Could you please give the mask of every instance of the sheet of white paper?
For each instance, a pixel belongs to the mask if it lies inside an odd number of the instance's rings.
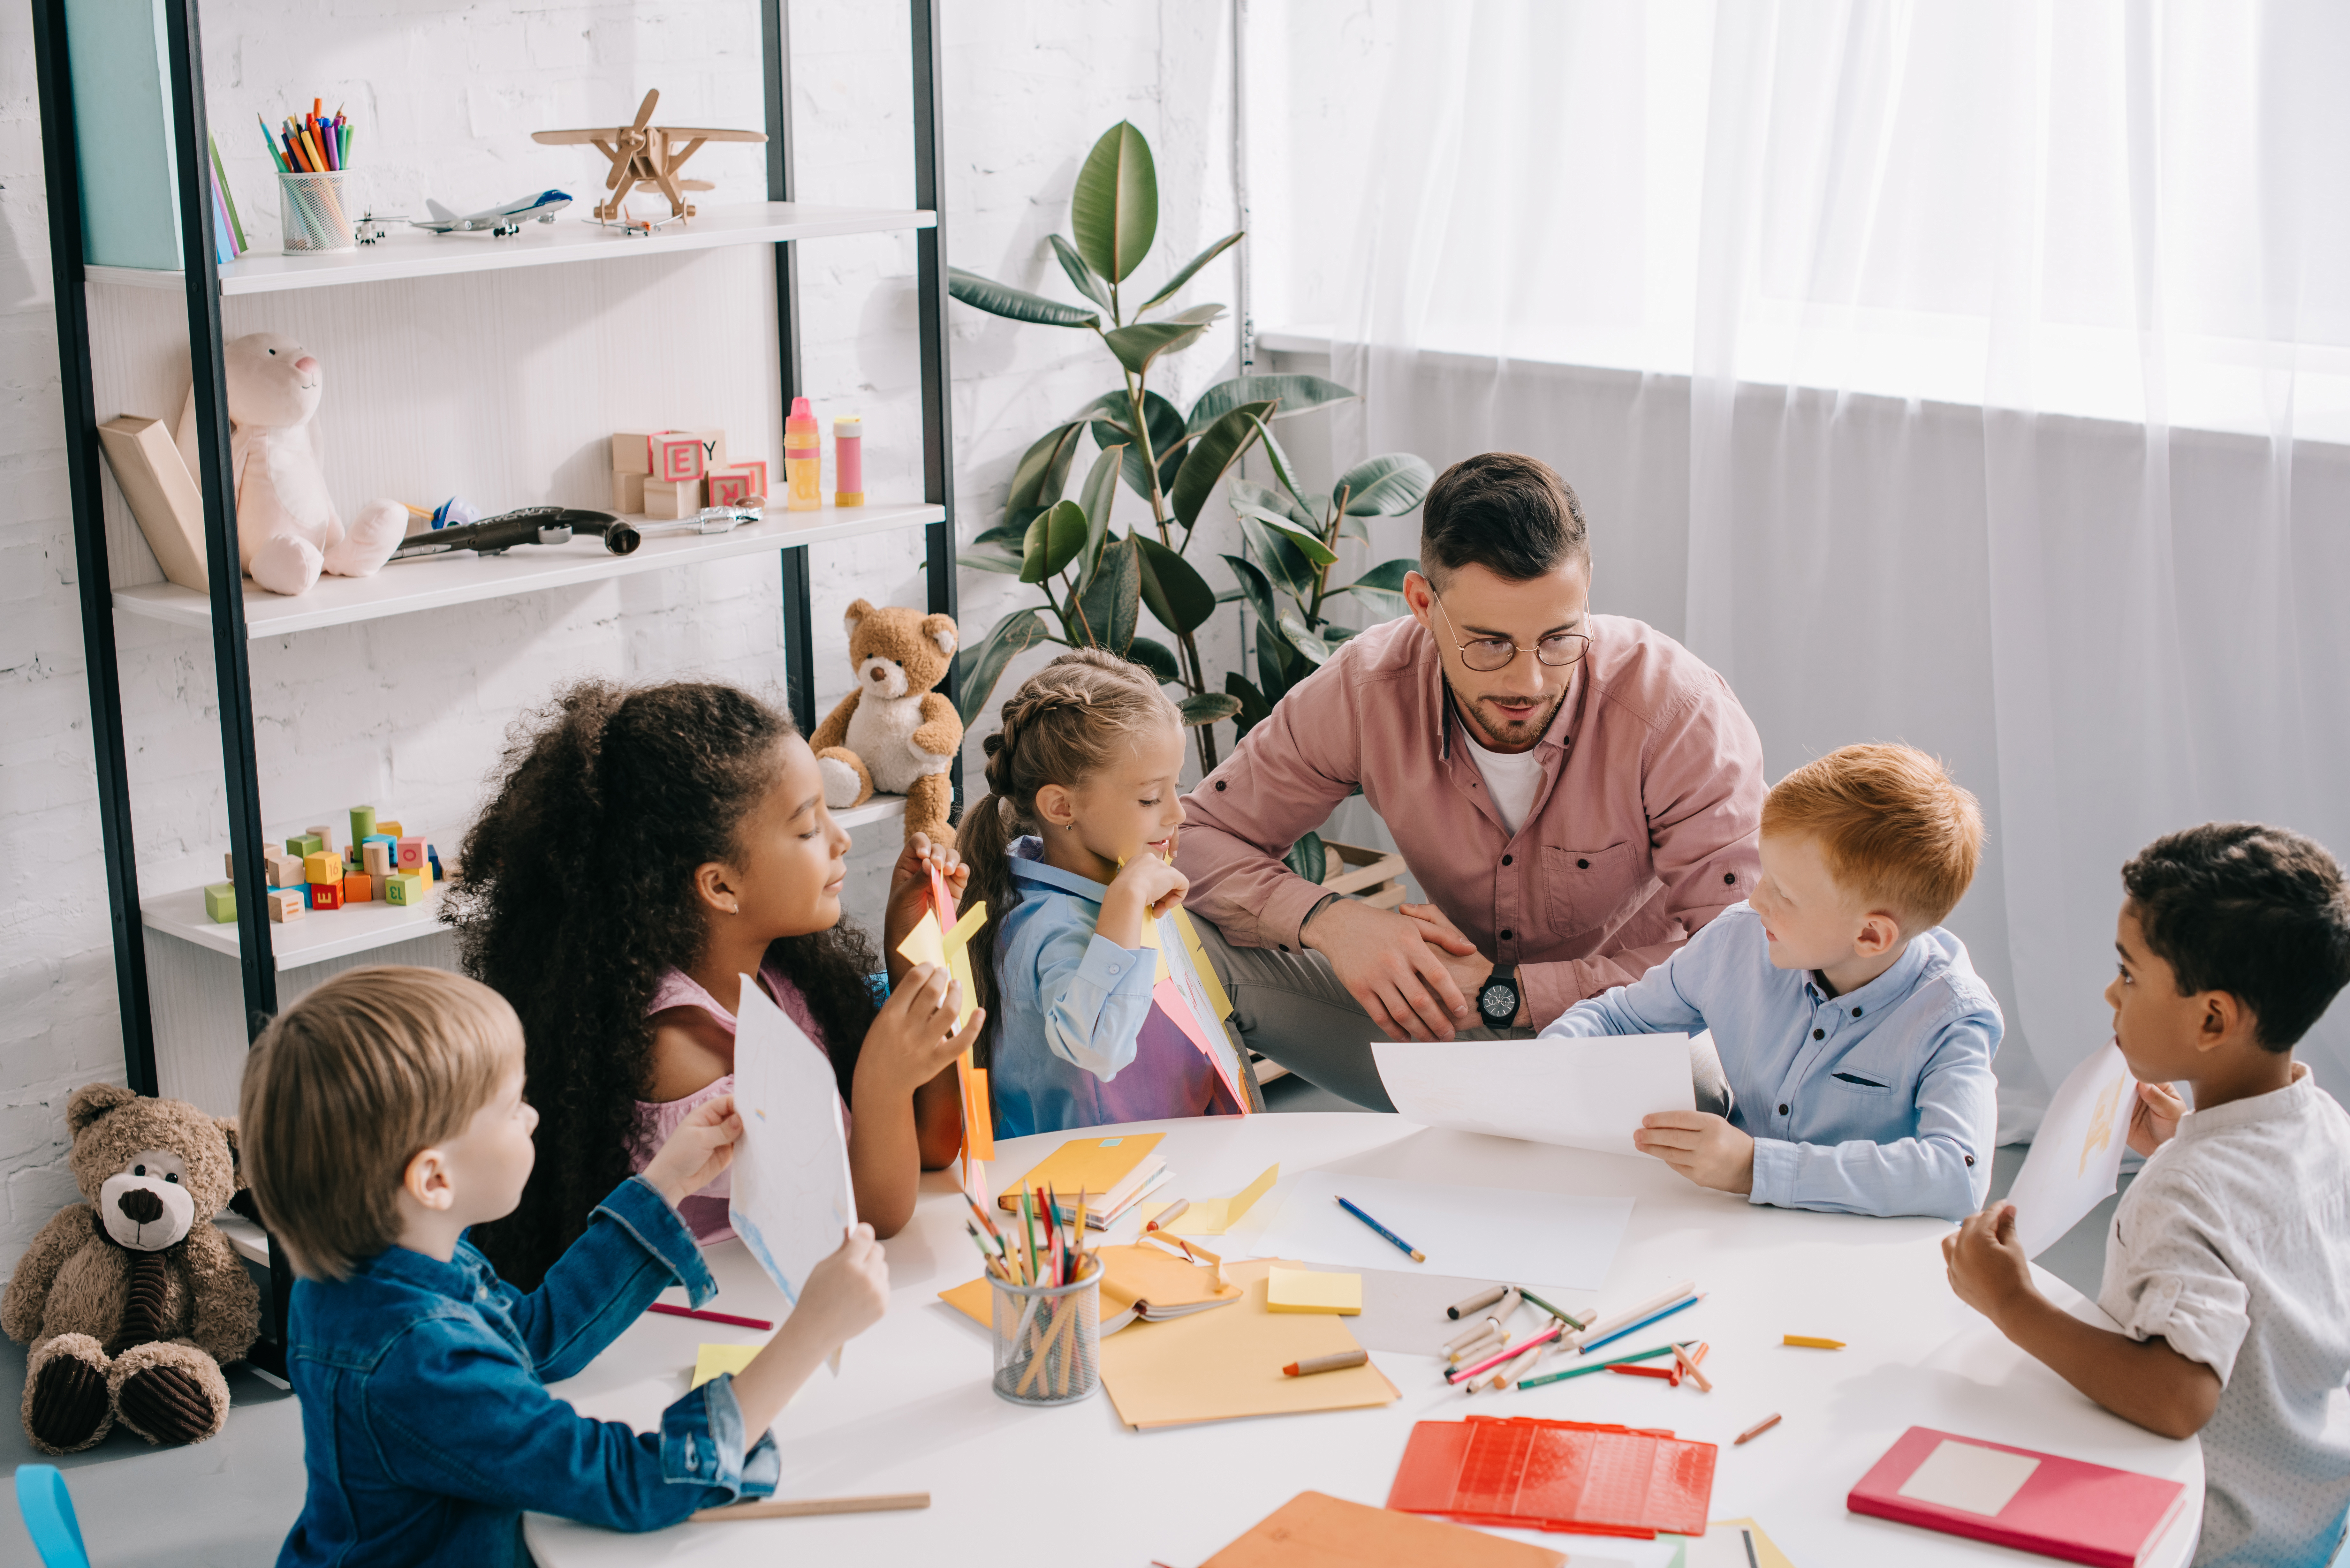
[[[1633,1210],[1632,1199],[1587,1197],[1375,1178],[1313,1170],[1282,1184],[1280,1208],[1253,1244],[1257,1254],[1374,1270],[1409,1269],[1435,1274],[1514,1281],[1570,1290],[1596,1290],[1603,1284]],[[1336,1203],[1342,1195],[1427,1256],[1419,1265]]]
[[[1511,1041],[1372,1042],[1378,1073],[1399,1114],[1424,1125],[1637,1157],[1631,1139],[1643,1116],[1655,1111],[1694,1110],[1690,1038],[1679,1034]]]
[[[1202,1031],[1211,1050],[1211,1062],[1246,1115],[1246,1095],[1240,1089],[1237,1063],[1230,1043],[1231,1039],[1191,960],[1180,929],[1170,914],[1151,922],[1156,929],[1159,951],[1172,986]]]
[[[2002,1512],[2042,1462],[2037,1459],[1961,1441],[1944,1440],[1929,1456],[1897,1490],[1902,1497],[1991,1517]]]
[[[2134,1079],[2116,1045],[2110,1041],[2076,1067],[2055,1094],[2006,1199],[2017,1207],[2016,1236],[2027,1256],[2036,1256],[2057,1241],[2115,1189],[2137,1096]]]
[[[734,1060],[734,1096],[744,1127],[731,1168],[730,1222],[766,1272],[795,1304],[813,1265],[842,1246],[845,1230],[856,1223],[855,1201],[836,1080],[827,1056],[746,976],[741,989]]]

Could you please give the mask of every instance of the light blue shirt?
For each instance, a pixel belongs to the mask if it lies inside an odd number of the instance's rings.
[[[1939,926],[1912,939],[1890,969],[1850,993],[1831,996],[1818,974],[1773,967],[1760,917],[1743,903],[1727,910],[1638,980],[1578,1003],[1541,1032],[1545,1038],[1711,1031],[1733,1096],[1730,1121],[1755,1140],[1752,1203],[1877,1215],[1928,1215],[1957,1220],[1979,1210],[1987,1197],[1996,1123],[1996,1086],[1990,1063],[2004,1031],[2001,1011],[1956,937]]]
[[[1040,840],[1032,836],[1014,842],[1009,869],[1021,901],[1002,917],[997,940],[998,1028],[991,1045],[989,1083],[998,1137],[1235,1109],[1209,1060],[1152,1002],[1158,954],[1148,949],[1125,950],[1096,932],[1107,886],[1043,861]]]

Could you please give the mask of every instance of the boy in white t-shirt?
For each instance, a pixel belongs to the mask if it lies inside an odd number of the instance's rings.
[[[2119,973],[2107,990],[2118,1045],[2140,1085],[2129,1145],[2150,1158],[2117,1207],[2098,1304],[2123,1326],[2118,1334],[2076,1320],[2039,1294],[2013,1234],[2013,1205],[1991,1204],[1944,1242],[1952,1288],[2015,1342],[2108,1410],[2167,1437],[2202,1433],[2207,1493],[2196,1564],[2324,1564],[2334,1555],[2350,1510],[2350,1409],[2342,1394],[2350,1367],[2350,1118],[2292,1053],[2350,978],[2350,890],[2342,867],[2324,847],[2290,831],[2250,824],[2210,824],[2157,839],[2123,868],[2126,897],[2118,919]],[[2190,1088],[2194,1111],[2169,1085]]]

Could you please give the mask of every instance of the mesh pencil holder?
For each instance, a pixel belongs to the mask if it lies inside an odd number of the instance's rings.
[[[355,249],[356,240],[345,201],[346,171],[279,173],[283,251],[289,255]]]
[[[993,1300],[993,1389],[1004,1400],[1026,1406],[1058,1406],[1090,1397],[1098,1381],[1100,1262],[1091,1260],[1088,1272],[1074,1283],[1058,1286],[1023,1286],[989,1275]]]

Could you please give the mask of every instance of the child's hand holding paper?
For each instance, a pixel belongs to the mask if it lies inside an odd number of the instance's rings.
[[[1744,1195],[1752,1191],[1754,1140],[1718,1115],[1692,1110],[1673,1110],[1647,1114],[1633,1135],[1634,1147],[1663,1160],[1675,1170],[1700,1187]]]
[[[703,1102],[680,1125],[640,1173],[673,1209],[682,1198],[708,1185],[729,1168],[743,1127],[732,1095],[721,1095]]]

